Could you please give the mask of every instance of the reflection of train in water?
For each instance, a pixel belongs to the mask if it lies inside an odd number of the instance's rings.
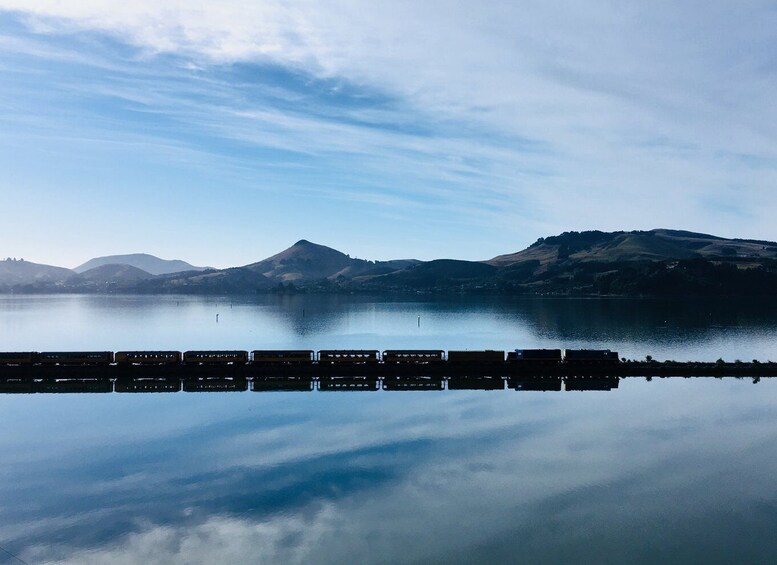
[[[501,350],[451,350],[446,353],[442,350],[386,350],[382,352],[374,350],[255,350],[251,352],[239,350],[167,351],[102,351],[38,352],[0,352],[0,365],[169,365],[173,364],[196,365],[258,365],[329,364],[422,364],[445,363],[458,365],[473,364],[497,364],[501,363],[543,365],[569,364],[580,365],[601,365],[619,363],[618,353],[610,350],[562,349],[517,349],[506,353]]]

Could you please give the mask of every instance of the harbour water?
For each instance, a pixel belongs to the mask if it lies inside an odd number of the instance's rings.
[[[633,379],[608,392],[466,391],[0,395],[0,547],[29,563],[471,563],[475,562],[704,563],[772,562],[777,550],[773,534],[777,518],[777,379]],[[517,347],[607,347],[626,357],[686,360],[777,359],[777,309],[767,305],[697,301],[514,299],[402,299],[300,295],[235,298],[88,296],[0,296],[0,350],[263,348],[358,348],[513,349]],[[0,551],[0,564],[19,562]]]

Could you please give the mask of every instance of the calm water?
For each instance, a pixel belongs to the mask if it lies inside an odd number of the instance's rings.
[[[371,392],[0,395],[0,545],[30,563],[475,563],[479,562],[708,563],[774,562],[777,548],[777,380],[694,379],[626,380],[613,392]],[[605,346],[629,358],[686,359],[777,359],[777,310],[770,306],[701,302],[566,300],[514,300],[381,301],[340,297],[264,297],[239,300],[183,297],[4,297],[0,297],[0,349],[265,348],[395,347],[482,348]],[[0,551],[0,564],[18,562]]]

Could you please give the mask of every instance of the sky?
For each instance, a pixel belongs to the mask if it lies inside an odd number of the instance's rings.
[[[364,259],[449,258],[480,260],[522,249],[541,237],[572,230],[686,229],[725,236],[777,240],[777,5],[772,1],[513,1],[509,2],[297,0],[277,1],[109,0],[0,0],[0,255],[73,268],[93,256],[141,252],[217,267],[241,265],[265,258],[304,238]]]

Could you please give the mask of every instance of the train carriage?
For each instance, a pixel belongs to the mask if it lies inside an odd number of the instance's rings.
[[[619,362],[618,352],[615,352],[608,349],[604,350],[578,349],[564,349],[564,360],[566,363],[583,364],[613,364]]]
[[[71,351],[69,352],[42,352],[38,354],[38,362],[45,365],[107,365],[114,362],[114,356],[112,351]]]
[[[379,350],[320,350],[318,354],[319,363],[326,364],[349,363],[378,363],[380,355]]]
[[[246,364],[248,361],[248,352],[237,350],[215,350],[211,351],[186,351],[183,355],[184,364],[224,365],[231,364]]]
[[[382,357],[384,363],[420,363],[443,362],[445,353],[443,350],[387,350],[383,352]]]
[[[31,365],[36,363],[38,355],[37,352],[0,352],[0,365]]]
[[[548,365],[559,364],[562,360],[562,353],[560,349],[517,349],[514,351],[508,352],[507,361],[513,363],[526,363]]]
[[[254,350],[251,354],[251,362],[255,364],[309,364],[313,362],[315,357],[314,351],[310,350]]]
[[[448,361],[451,363],[497,363],[504,362],[505,358],[505,352],[498,350],[469,350],[465,351],[448,351]]]
[[[181,352],[177,351],[120,351],[115,353],[115,363],[122,365],[131,364],[150,365],[177,364],[181,362],[182,358]]]

